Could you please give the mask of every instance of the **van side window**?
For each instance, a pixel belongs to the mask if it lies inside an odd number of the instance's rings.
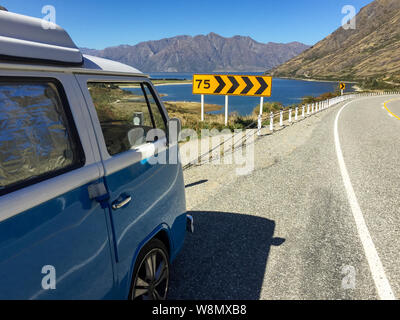
[[[150,136],[149,131],[153,129],[161,129],[165,136],[166,124],[164,118],[151,91],[146,83],[109,83],[89,82],[88,86],[100,123],[108,152],[112,156],[116,155],[135,148],[148,142],[146,138]]]
[[[76,129],[73,124],[64,93],[60,84],[54,81],[18,81],[14,79],[9,81],[0,79],[0,195],[63,173],[83,165],[83,152],[77,136]]]

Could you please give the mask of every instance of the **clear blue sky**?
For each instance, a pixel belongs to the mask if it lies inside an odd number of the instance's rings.
[[[57,23],[68,31],[78,46],[98,49],[123,44],[135,44],[142,41],[155,40],[178,35],[191,35],[206,34],[214,32],[226,37],[237,35],[249,36],[260,42],[284,42],[298,41],[308,44],[314,44],[325,37],[339,27],[344,16],[341,12],[342,7],[349,4],[354,6],[358,12],[360,8],[372,2],[372,0],[255,0],[251,1],[223,0],[203,0],[199,1],[187,0],[96,0],[0,0],[0,4],[14,12],[43,18],[41,11],[44,5],[53,5],[56,9]]]

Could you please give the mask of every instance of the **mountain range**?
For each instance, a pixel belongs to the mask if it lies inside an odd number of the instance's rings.
[[[206,35],[190,36],[185,35],[153,41],[148,41],[133,45],[123,45],[111,47],[100,50],[81,48],[82,53],[115,60],[133,66],[144,72],[241,72],[245,71],[250,72],[264,71],[279,65],[298,55],[310,47],[297,41],[285,44],[271,42],[267,43],[260,43],[249,37],[237,36],[226,38],[214,33]]]
[[[276,77],[327,79],[357,80],[369,78],[376,78],[391,82],[400,82],[400,0],[377,0],[362,8],[356,17],[356,28],[346,30],[341,27],[324,39],[298,56],[284,64],[267,72]]]

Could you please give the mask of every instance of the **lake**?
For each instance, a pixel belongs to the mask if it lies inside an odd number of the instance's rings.
[[[263,100],[266,102],[281,102],[284,106],[300,103],[303,97],[308,96],[319,96],[324,93],[329,92],[334,92],[338,85],[338,82],[320,82],[296,80],[274,78],[272,84],[272,96]],[[200,102],[200,95],[192,95],[192,84],[185,84],[181,85],[167,85],[157,86],[157,91],[161,94],[167,95],[161,99],[165,101],[183,101]],[[255,107],[259,106],[260,98],[254,97],[240,97],[229,96],[229,112],[235,111],[242,115],[247,115],[252,113]],[[151,79],[192,79],[193,73],[150,73]],[[225,106],[225,96],[219,96],[207,95],[205,98],[205,103],[215,104]],[[347,84],[346,89],[347,92],[354,91],[351,84]],[[262,73],[256,73],[245,73],[249,75],[262,75]],[[224,109],[223,110],[212,113],[223,113]],[[243,74],[241,73],[225,73],[228,74]]]

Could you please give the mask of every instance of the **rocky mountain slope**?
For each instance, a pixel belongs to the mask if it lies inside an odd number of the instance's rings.
[[[125,45],[98,50],[82,48],[84,53],[119,61],[135,67],[144,72],[190,72],[245,71],[263,71],[281,64],[301,53],[310,47],[302,43],[294,42],[286,44],[272,43],[259,43],[249,37],[236,36],[229,39],[213,33],[193,37],[189,36],[180,36],[154,41],[143,42],[133,46]]]
[[[345,80],[358,80],[373,77],[391,82],[400,82],[400,0],[376,0],[362,9],[356,17],[356,30],[346,30],[341,27],[333,33],[300,55],[280,66],[269,71],[275,77],[288,77]]]

